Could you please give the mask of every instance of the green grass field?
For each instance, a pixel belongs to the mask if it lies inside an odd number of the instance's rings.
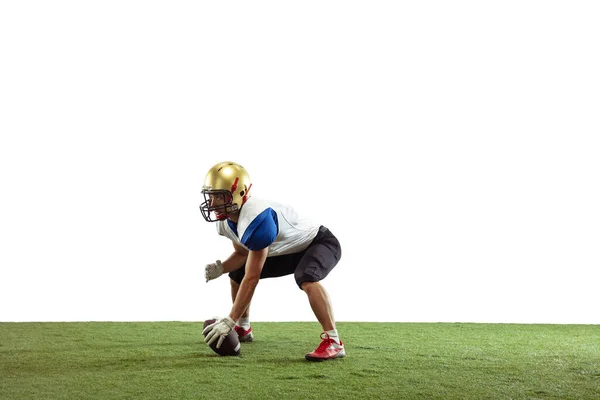
[[[339,323],[338,328],[348,354],[346,358],[319,363],[306,362],[303,355],[318,346],[319,325],[315,323],[254,323],[255,342],[242,345],[242,357],[219,357],[202,342],[202,323],[159,322],[155,323],[0,323],[0,400],[39,399],[378,399],[600,399],[600,325],[569,325],[358,323]]]

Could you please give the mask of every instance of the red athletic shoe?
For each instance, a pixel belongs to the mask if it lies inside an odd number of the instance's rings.
[[[321,361],[344,357],[346,355],[344,348],[343,343],[338,344],[332,339],[331,339],[327,333],[323,332],[321,335],[322,342],[314,352],[309,353],[305,355],[306,360],[313,361]]]
[[[241,327],[236,325],[234,329],[238,335],[240,343],[241,342],[252,342],[253,340],[252,327],[251,327],[247,330],[246,330]]]

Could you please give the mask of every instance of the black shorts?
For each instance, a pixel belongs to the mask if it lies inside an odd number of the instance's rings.
[[[277,277],[294,274],[296,282],[300,288],[303,282],[318,282],[325,278],[337,264],[341,257],[341,247],[337,238],[326,227],[321,226],[316,236],[308,247],[308,248],[300,252],[286,255],[267,257],[259,279]],[[240,285],[245,274],[245,267],[242,267],[237,270],[230,272],[229,277]]]

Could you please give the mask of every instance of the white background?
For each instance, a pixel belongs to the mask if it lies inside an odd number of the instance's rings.
[[[254,195],[289,203],[331,229],[343,243],[343,259],[325,281],[338,321],[600,323],[597,270],[600,265],[600,55],[600,8],[594,1],[431,1],[425,2],[369,1],[235,2],[157,1],[11,2],[0,5],[0,321],[171,320],[197,321],[230,312],[229,279],[204,283],[204,264],[228,257],[231,247],[199,213],[200,190],[206,171],[217,162],[229,159],[243,164],[252,175]],[[290,277],[260,282],[252,306],[253,321],[315,321],[307,300]]]

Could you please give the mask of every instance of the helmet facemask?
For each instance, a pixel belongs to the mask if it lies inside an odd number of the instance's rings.
[[[214,222],[227,219],[227,217],[239,209],[237,204],[233,203],[233,197],[230,191],[226,190],[213,190],[203,189],[202,192],[205,201],[200,206],[200,211],[207,222]],[[215,215],[214,219],[212,215],[213,211]]]

